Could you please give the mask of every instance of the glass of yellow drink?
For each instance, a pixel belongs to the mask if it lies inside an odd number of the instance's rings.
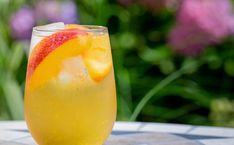
[[[31,46],[29,54],[25,91],[25,117],[29,130],[33,137],[39,145],[102,145],[110,133],[112,129],[116,116],[116,98],[114,74],[112,62],[111,49],[109,39],[108,31],[106,27],[71,24],[65,25],[62,23],[57,23],[44,26],[34,27],[31,42]]]

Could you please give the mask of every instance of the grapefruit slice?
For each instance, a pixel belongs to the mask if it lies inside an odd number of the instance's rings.
[[[38,43],[32,51],[29,58],[28,68],[27,73],[27,77],[29,77],[29,79],[36,68],[42,61],[46,56],[57,48],[64,43],[70,39],[72,39],[76,37],[76,36],[80,34],[85,35],[85,32],[73,31],[61,31],[47,37],[46,37]]]
[[[58,32],[54,34],[45,38],[35,46],[29,58],[29,61],[27,73],[27,85],[30,89],[34,89],[42,85],[48,81],[56,77],[60,70],[61,65],[64,60],[64,59],[75,56],[80,55],[85,47],[86,43],[87,43],[86,39],[87,33],[78,31],[67,30],[65,31]]]

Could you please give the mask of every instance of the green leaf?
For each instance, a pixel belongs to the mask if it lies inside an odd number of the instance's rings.
[[[129,32],[124,32],[126,33],[121,34],[119,38],[119,42],[121,47],[127,49],[133,48],[134,47],[136,43],[136,39],[134,35],[133,34]]]
[[[159,64],[159,67],[162,73],[167,74],[172,73],[175,69],[175,67],[173,63],[170,59],[164,59],[166,60],[162,60]]]
[[[164,88],[180,77],[184,74],[191,70],[191,68],[197,67],[201,65],[204,62],[202,61],[194,61],[194,62],[184,65],[178,70],[172,73],[162,80],[146,93],[139,102],[133,112],[130,119],[132,121],[136,120],[137,117],[140,113],[144,107],[149,101],[151,98],[155,96],[155,94],[156,94]]]
[[[4,84],[2,85],[5,98],[6,101],[9,108],[12,119],[17,120],[22,120],[23,118],[23,99],[22,92],[20,88],[20,87],[16,81],[9,78],[10,79],[6,79]]]
[[[24,54],[24,52],[23,47],[21,43],[15,43],[15,45],[13,45],[13,47],[11,51],[11,57],[8,57],[9,61],[8,60],[9,64],[8,66],[10,71],[15,72],[19,67],[22,61]]]
[[[186,72],[184,73],[191,74],[197,71],[198,69],[198,65],[195,64],[198,64],[198,61],[193,58],[188,58],[186,59],[185,59],[182,65],[182,68],[186,70]]]
[[[211,104],[212,99],[211,96],[215,96],[213,94],[209,94],[200,88],[196,86],[190,86],[192,85],[188,83],[184,85],[186,86],[182,86],[178,84],[173,84],[166,87],[161,91],[158,94],[158,95],[163,97],[164,96],[172,95],[179,96],[187,100],[189,100],[193,102],[202,107],[209,108]]]
[[[118,98],[119,98],[118,105],[119,106],[118,108],[119,118],[117,119],[123,120],[127,120],[131,114],[132,112],[132,107],[131,88],[130,83],[129,72],[125,69],[124,68],[120,71],[117,71],[117,84],[119,89]]]
[[[8,51],[8,48],[6,43],[5,40],[3,39],[2,34],[0,33],[0,59],[4,59],[6,56]],[[0,28],[1,29],[1,27]],[[0,25],[1,26],[1,25]]]
[[[152,97],[165,87],[175,80],[179,78],[183,73],[181,70],[178,70],[174,72],[168,76],[164,79],[162,80],[146,93],[139,102],[133,112],[130,119],[132,121],[136,120],[137,117],[140,113],[144,107],[149,101]]]
[[[225,60],[224,66],[225,72],[230,76],[234,76],[234,60],[230,59],[226,61]]]
[[[144,61],[149,62],[155,64],[161,63],[159,62],[161,61],[169,58],[170,54],[171,55],[169,51],[166,47],[167,46],[160,46],[162,47],[158,47],[154,49],[147,48],[143,51],[140,54],[140,56]]]

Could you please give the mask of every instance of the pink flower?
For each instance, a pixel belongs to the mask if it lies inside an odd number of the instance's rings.
[[[175,26],[169,35],[169,43],[176,52],[186,55],[190,55],[194,56],[199,54],[206,47],[214,43],[219,43],[223,39],[233,33],[234,27],[234,15],[232,9],[232,5],[230,0],[182,0],[180,8],[178,12],[177,21]]]
[[[77,23],[78,21],[77,8],[74,2],[72,1],[66,1],[62,2],[54,0],[49,0],[51,1],[40,1],[36,6],[36,13],[37,19],[46,21],[50,23],[52,22],[56,22],[61,21],[65,23]]]
[[[31,36],[33,26],[37,25],[35,24],[40,24],[41,20],[43,22],[49,23],[56,22],[73,23],[77,23],[78,21],[78,17],[76,4],[72,1],[66,1],[62,2],[54,0],[47,1],[43,0],[36,4],[34,10],[32,7],[28,6],[23,7],[11,16],[10,23],[11,25],[12,37],[17,39],[20,40],[29,40]]]
[[[11,27],[12,37],[17,39],[24,40],[29,39],[31,37],[32,29],[36,22],[34,13],[32,9],[30,7],[26,6],[22,8],[13,15],[11,16],[10,23]]]
[[[152,11],[153,12],[157,12],[164,9],[176,9],[181,0],[118,0],[119,3],[125,6],[128,6],[134,3],[137,3]]]

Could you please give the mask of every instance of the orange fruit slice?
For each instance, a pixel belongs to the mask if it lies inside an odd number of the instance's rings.
[[[89,74],[93,80],[98,81],[100,81],[105,78],[112,68],[112,64],[111,51],[109,41],[109,37],[106,33],[105,35],[100,35],[94,36],[96,35],[91,36],[91,44],[88,50],[84,51],[83,57],[84,61],[85,64]]]
[[[75,31],[61,31],[44,38],[44,39],[39,42],[32,51],[30,55],[29,60],[27,72],[27,78],[30,78],[32,74],[36,68],[42,61],[44,58],[58,47],[70,39],[71,39],[75,38],[78,33]]]
[[[80,55],[83,51],[87,42],[86,39],[87,33],[83,32],[71,31],[62,31],[54,34],[43,39],[33,50],[29,59],[29,62],[27,74],[27,84],[28,88],[33,89],[37,88],[41,86],[48,81],[56,77],[60,71],[61,70],[61,66],[64,60],[70,57],[72,57]]]

